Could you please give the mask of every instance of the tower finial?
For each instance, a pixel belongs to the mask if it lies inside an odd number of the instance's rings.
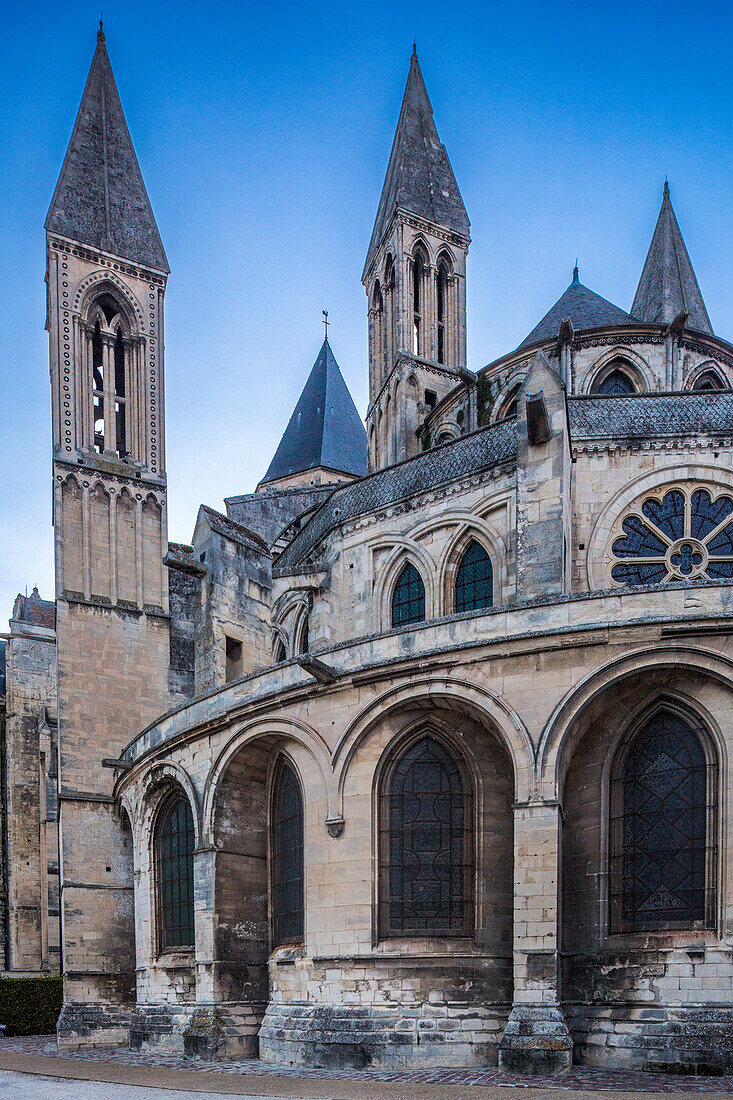
[[[328,320],[328,310],[322,310],[324,327],[325,329],[325,341],[328,342],[328,328],[330,323]]]
[[[579,275],[578,260],[576,257],[575,265],[573,270],[573,274],[572,283],[575,284],[579,283]]]
[[[412,58],[417,58],[416,40],[414,37],[413,44]]]
[[[105,43],[105,36],[103,26],[103,12],[100,12],[99,24],[99,28],[97,34],[97,43]]]
[[[668,179],[665,174],[665,178],[663,196],[668,199],[670,193],[669,188]]]

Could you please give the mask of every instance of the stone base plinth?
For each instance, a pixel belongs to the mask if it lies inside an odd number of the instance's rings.
[[[412,1004],[408,1007],[395,1004],[353,1005],[345,1004],[324,1005],[306,1002],[270,1002],[259,1036],[260,1057],[266,1062],[318,1067],[359,1068],[407,1068],[449,1066],[484,1066],[496,1064],[498,1044],[508,1007],[449,1004]]]
[[[99,1002],[64,1002],[56,1027],[58,1048],[74,1048],[82,1046],[117,1045],[128,1045],[133,1008]]]
[[[187,1005],[159,1004],[141,1004],[137,1006],[130,1027],[130,1047],[135,1050],[147,1050],[165,1053],[180,1053],[203,1060],[256,1058],[258,1054],[258,1032],[264,1006],[247,1004],[205,1005],[191,1003]]]
[[[553,1075],[567,1073],[572,1065],[573,1042],[560,1005],[518,1004],[513,1007],[499,1046],[499,1067],[511,1073]]]
[[[574,1038],[576,1061],[581,1064],[620,1068],[639,1068],[681,1073],[733,1072],[733,1008],[726,1006],[697,1006],[583,1005],[578,1003],[565,1007],[568,1023]]]

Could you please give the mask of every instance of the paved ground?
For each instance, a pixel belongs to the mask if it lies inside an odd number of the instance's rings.
[[[596,1100],[602,1093],[610,1093],[608,1100],[652,1099],[672,1095],[705,1094],[709,1100],[729,1100],[733,1094],[733,1078],[687,1078],[576,1067],[563,1079],[528,1078],[501,1074],[495,1069],[397,1071],[301,1069],[265,1064],[257,1061],[202,1063],[174,1055],[137,1054],[126,1048],[93,1048],[59,1052],[52,1036],[0,1039],[0,1099],[12,1100],[166,1100],[178,1097],[205,1099],[223,1095],[249,1096],[258,1100],[482,1100],[511,1100],[514,1089],[521,1089],[523,1100]],[[20,1092],[19,1075],[26,1074],[33,1085]],[[1,1071],[12,1072],[12,1092],[7,1088]]]
[[[143,1087],[113,1084],[102,1082],[85,1082],[44,1077],[38,1075],[0,1071],[0,1096],[5,1100],[221,1100],[221,1094],[175,1090],[162,1092],[158,1087]],[[272,1100],[267,1096],[262,1095],[249,1098],[251,1100]]]

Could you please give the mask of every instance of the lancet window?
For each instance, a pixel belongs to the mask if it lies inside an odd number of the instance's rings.
[[[425,590],[423,581],[417,569],[411,562],[407,562],[401,570],[394,588],[392,598],[392,626],[399,626],[424,621],[425,617]]]
[[[302,941],[304,934],[304,826],[303,801],[299,780],[292,765],[282,756],[276,765],[271,800],[271,825],[273,946]]]
[[[90,314],[89,349],[92,383],[93,446],[97,453],[112,452],[123,458],[128,452],[127,376],[130,341],[126,335],[122,312],[110,294],[103,294],[95,301]]]
[[[714,773],[697,732],[685,718],[665,708],[648,720],[621,752],[613,776],[611,790],[611,926],[614,931],[655,929],[708,923],[713,910],[714,857],[711,826]]]
[[[188,799],[182,795],[174,795],[164,807],[157,822],[155,845],[157,876],[160,949],[187,948],[194,946],[193,865],[193,855],[195,841],[193,819]]]
[[[472,880],[470,791],[452,754],[444,744],[433,736],[425,735],[411,745],[385,774],[380,801],[380,932],[385,936],[469,934],[471,922],[471,884]]]
[[[464,552],[456,573],[455,588],[455,612],[471,611],[491,607],[493,602],[493,574],[491,561],[487,552],[476,540],[472,540]]]

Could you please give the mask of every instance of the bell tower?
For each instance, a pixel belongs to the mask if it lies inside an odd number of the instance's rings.
[[[362,279],[368,297],[370,388],[367,422],[370,468],[378,469],[416,454],[420,445],[415,432],[428,411],[454,387],[466,365],[466,306],[465,283],[466,258],[470,241],[470,223],[444,146],[440,142],[416,52],[413,48],[406,88]]]
[[[117,758],[128,740],[168,706],[169,639],[167,577],[163,562],[167,544],[163,377],[163,314],[168,265],[124,116],[100,24],[96,50],[47,220],[47,326],[49,334],[53,421],[53,461],[59,736],[60,857],[64,1006],[58,1027],[60,1044],[103,1032],[112,1040],[125,1035],[135,997],[135,971],[131,836],[113,800],[114,771],[102,761]]]

